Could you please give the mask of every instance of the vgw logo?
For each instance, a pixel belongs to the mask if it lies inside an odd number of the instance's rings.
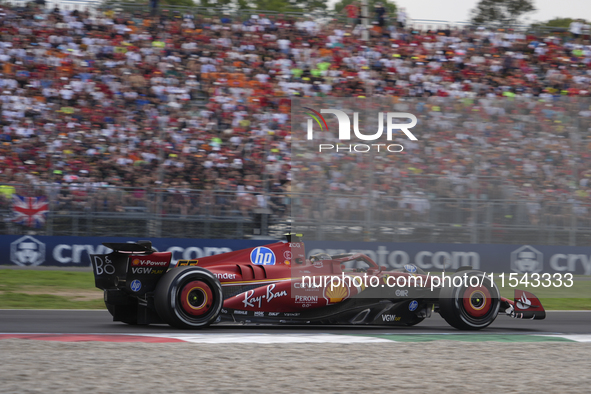
[[[401,130],[409,139],[414,141],[418,140],[409,129],[417,125],[417,117],[410,113],[406,113],[390,112],[386,113],[378,112],[378,130],[375,134],[367,135],[362,133],[359,129],[359,113],[354,111],[353,118],[353,132],[358,139],[365,141],[375,141],[382,137],[384,130],[384,117],[386,120],[386,134],[388,142],[392,140],[394,130]],[[336,116],[339,126],[338,134],[341,141],[351,140],[351,124],[349,116],[343,111],[335,109],[321,109],[320,113],[309,107],[302,107],[312,113],[306,113],[313,119],[308,119],[307,124],[307,140],[314,140],[313,121],[314,119],[322,131],[329,131],[328,125],[322,114],[332,114]],[[404,147],[399,144],[353,144],[345,145],[319,144],[319,152],[333,150],[336,152],[342,151],[353,152],[370,152],[374,147],[378,153],[381,148],[394,153],[403,151]],[[411,123],[394,123],[394,119],[405,119],[411,119]]]

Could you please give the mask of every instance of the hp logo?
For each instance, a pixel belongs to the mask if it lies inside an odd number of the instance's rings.
[[[275,265],[276,261],[276,258],[272,250],[266,247],[257,247],[251,251],[250,258],[252,264],[259,265]]]
[[[136,279],[132,281],[130,287],[132,291],[137,292],[141,289],[141,285],[142,286],[140,281]]]

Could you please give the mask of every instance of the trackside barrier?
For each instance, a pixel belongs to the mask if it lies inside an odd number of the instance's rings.
[[[306,241],[306,248],[308,256],[321,253],[327,253],[332,255],[344,253],[363,253],[369,256],[377,263],[390,269],[403,267],[407,264],[414,264],[426,271],[436,272],[444,270],[454,270],[462,266],[468,265],[486,272],[551,273],[566,273],[591,275],[591,247],[533,245],[416,243],[315,241]],[[102,242],[134,242],[139,238],[111,237],[92,237],[9,235],[2,235],[0,239],[0,254],[6,258],[0,264],[27,266],[90,266],[88,254],[108,253],[110,250],[103,246]],[[160,251],[172,251],[174,264],[178,260],[189,260],[250,247],[254,247],[274,242],[267,240],[235,240],[213,239],[161,238],[151,238],[154,248]]]

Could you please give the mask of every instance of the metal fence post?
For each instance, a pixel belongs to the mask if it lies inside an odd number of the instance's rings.
[[[470,234],[471,243],[474,244],[478,243],[478,224],[476,219],[477,213],[477,206],[478,202],[475,195],[473,193],[471,196],[471,219],[470,223],[471,229],[471,236]]]
[[[325,221],[320,218],[320,219],[317,223],[317,239],[320,240],[324,240],[324,223]],[[319,211],[322,216],[324,213],[325,206],[324,201],[324,196],[320,199],[319,204],[320,204]]]
[[[570,219],[569,240],[569,245],[571,246],[575,246],[576,244],[577,218],[575,212],[575,208],[574,203],[570,203]]]
[[[74,236],[78,236],[79,234],[79,216],[76,212],[73,216],[74,221],[73,226],[73,234]]]
[[[157,237],[158,237],[162,236],[163,218],[162,209],[163,211],[163,190],[160,190],[156,193],[158,193],[157,204],[157,209],[155,214],[155,233]]]
[[[492,211],[491,206],[494,206],[494,203],[487,201],[486,203],[485,214],[487,222],[486,231],[486,243],[491,243],[492,241],[491,227],[493,226],[493,215]]]
[[[47,213],[46,233],[46,235],[51,236],[53,235],[53,212],[51,211]]]

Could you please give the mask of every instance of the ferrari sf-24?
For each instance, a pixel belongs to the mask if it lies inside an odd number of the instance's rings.
[[[181,260],[171,266],[172,252],[157,252],[149,241],[139,241],[135,243],[104,243],[112,252],[108,254],[95,254],[90,256],[96,286],[104,291],[104,301],[114,320],[130,324],[168,324],[177,328],[196,329],[223,322],[263,324],[353,325],[413,326],[437,312],[453,327],[463,330],[477,330],[489,326],[502,312],[514,318],[531,319],[545,319],[545,311],[537,297],[530,292],[515,289],[514,301],[501,296],[497,285],[482,272],[467,266],[459,268],[451,277],[461,276],[464,280],[434,285],[432,276],[411,263],[395,270],[380,266],[364,254],[317,255],[306,257],[304,243],[296,234],[288,234],[285,241],[191,260]],[[334,276],[351,279],[362,275],[365,280],[344,280],[336,287],[333,282],[321,279]],[[406,283],[406,286],[390,286],[394,283]],[[367,277],[373,285],[367,286]]]

